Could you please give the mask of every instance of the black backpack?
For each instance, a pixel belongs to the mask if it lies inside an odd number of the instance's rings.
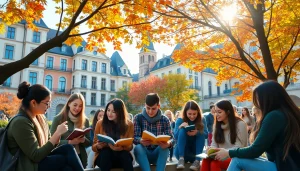
[[[11,154],[8,148],[7,137],[8,128],[13,119],[19,116],[28,117],[24,115],[18,114],[10,120],[8,124],[5,128],[1,128],[0,131],[0,170],[3,171],[15,171],[16,169],[17,163],[20,153],[20,149],[18,149],[14,156]]]

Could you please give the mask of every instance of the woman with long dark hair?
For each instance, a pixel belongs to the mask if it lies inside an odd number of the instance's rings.
[[[255,124],[255,120],[253,116],[251,116],[248,108],[244,107],[242,109],[241,117],[247,125],[247,129],[249,134],[251,133],[251,131],[253,128]]]
[[[265,170],[272,171],[296,171],[300,170],[300,118],[300,111],[282,86],[275,81],[266,81],[255,88],[253,92],[253,104],[261,110],[260,115],[257,116],[257,125],[249,138],[254,142],[251,146],[245,148],[241,148],[229,150],[221,149],[215,154],[220,159],[229,157],[233,158],[228,169],[230,171],[246,170],[265,171]],[[268,160],[259,157],[266,151]]]

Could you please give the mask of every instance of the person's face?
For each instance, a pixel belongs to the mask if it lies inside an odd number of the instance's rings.
[[[43,100],[39,103],[38,103],[34,100],[31,101],[33,107],[32,108],[32,113],[35,114],[45,114],[47,111],[49,107],[50,109],[51,103],[51,95],[48,96]]]
[[[171,113],[170,112],[166,112],[165,114],[170,120],[171,118]]]
[[[187,111],[187,116],[191,122],[192,121],[193,121],[197,118],[198,112],[199,111],[190,109],[188,110]]]
[[[228,120],[228,115],[225,111],[221,109],[216,106],[215,105],[216,117],[217,121],[222,122],[226,121],[225,122]]]
[[[83,105],[82,101],[79,99],[75,99],[75,100],[69,103],[68,105],[70,109],[70,111],[72,114],[72,115],[76,116],[82,111]]]
[[[108,120],[116,122],[117,120],[117,115],[114,110],[113,104],[109,104],[107,111],[107,114]]]
[[[148,115],[148,116],[152,118],[152,117],[156,116],[158,109],[159,111],[160,105],[158,104],[156,104],[152,106],[147,106],[149,105],[145,104],[146,112]]]
[[[104,113],[104,111],[100,111],[98,114],[97,119],[99,120],[103,119]]]
[[[210,110],[210,113],[214,115],[215,111],[215,108],[213,106]]]
[[[242,111],[242,115],[243,113],[245,116],[246,112],[246,111],[243,107]]]

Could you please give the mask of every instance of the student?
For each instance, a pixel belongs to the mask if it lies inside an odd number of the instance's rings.
[[[265,171],[265,170],[272,171],[296,171],[300,170],[300,138],[299,134],[300,130],[300,111],[283,87],[275,81],[266,81],[254,89],[253,94],[253,104],[262,111],[257,117],[257,126],[251,134],[250,139],[254,142],[250,147],[234,149],[229,150],[225,149],[221,149],[217,154],[217,158],[225,158],[229,157],[233,158],[228,169],[230,171],[246,170]],[[266,151],[268,160],[261,158],[256,158],[262,155]]]
[[[256,126],[256,120],[257,122],[256,116],[261,116],[262,115],[260,109],[259,109],[255,106],[253,106],[252,109],[252,115],[254,119],[255,123]]]
[[[248,108],[244,107],[243,106],[242,111],[241,118],[246,122],[247,126],[248,133],[251,133],[251,131],[255,124],[255,120],[253,116],[251,116],[249,111]]]
[[[211,147],[209,147],[205,150],[212,148],[219,148],[230,149],[247,146],[248,138],[247,128],[246,124],[243,120],[238,117],[231,103],[227,100],[219,100],[215,105],[215,121],[213,130],[213,134]],[[201,171],[217,171],[226,170],[230,162],[230,159],[220,158],[216,156],[215,159],[203,159],[201,167]]]
[[[205,118],[203,116],[200,108],[196,101],[190,100],[184,105],[182,112],[182,116],[178,118],[175,125],[174,136],[177,143],[175,147],[175,155],[178,160],[177,169],[185,169],[184,163],[189,162],[194,163],[190,167],[191,170],[198,171],[200,166],[200,158],[196,158],[195,155],[202,153],[206,138],[208,133],[207,130]],[[188,132],[183,128],[189,125],[195,125],[196,129]]]
[[[96,124],[98,121],[103,119],[104,113],[104,109],[100,109],[96,111],[93,118],[92,127],[91,125],[92,130],[90,132],[90,136],[91,138],[89,139],[93,140],[94,138],[94,133],[96,125]],[[85,168],[93,168],[93,166],[94,158],[95,154],[92,149],[92,147],[93,146],[89,146],[86,150],[88,158],[87,162],[87,167]],[[90,144],[92,145],[92,143]]]
[[[214,118],[215,110],[214,106],[215,107],[214,105],[210,105],[210,112],[208,115],[207,114],[205,118],[206,118],[207,127],[208,131],[208,139],[207,137],[208,142],[208,146],[210,146],[212,142],[212,134],[213,130]]]
[[[9,151],[14,155],[20,148],[21,153],[17,163],[16,171],[51,171],[55,170],[68,171],[82,171],[83,167],[74,149],[71,145],[65,145],[55,148],[59,141],[61,135],[63,135],[68,129],[66,122],[61,123],[51,137],[48,126],[44,116],[51,103],[51,91],[44,86],[37,84],[30,86],[29,82],[24,82],[19,85],[18,90],[17,97],[22,100],[22,104],[19,110],[19,115],[24,115],[13,119],[8,129],[7,135]]]
[[[134,145],[126,146],[114,146],[111,144],[107,144],[103,142],[98,141],[96,134],[100,134],[109,136],[115,140],[115,141],[121,138],[133,138],[134,132],[133,124],[128,117],[128,114],[124,102],[120,99],[112,99],[107,105],[105,109],[105,113],[103,119],[98,121],[96,125],[94,139],[92,148],[95,153],[95,165],[99,166],[102,171],[109,171],[113,168],[122,168],[126,171],[133,171],[133,167],[132,163],[133,159],[130,152]]]
[[[171,130],[170,123],[169,119],[164,115],[160,109],[160,99],[157,93],[151,93],[146,96],[145,107],[141,114],[137,114],[134,118],[134,142],[136,145],[134,151],[135,157],[140,166],[142,171],[150,171],[150,164],[156,164],[156,171],[164,171],[169,153],[169,149],[167,148],[172,148],[173,142]],[[171,136],[171,140],[168,142],[159,142],[158,145],[151,145],[151,141],[146,139],[141,139],[143,130],[147,130],[157,136],[158,135],[167,135]]]
[[[173,133],[175,126],[175,122],[174,115],[170,110],[166,110],[164,114],[168,117],[169,121],[170,119],[172,133]],[[174,150],[173,146],[171,149],[170,147],[170,154],[169,161],[172,162],[173,160],[172,161],[173,155],[173,150],[174,152],[173,148]]]
[[[69,98],[67,102],[61,111],[58,115],[54,117],[51,127],[51,133],[54,133],[56,130],[58,125],[66,121],[68,126],[69,130],[61,136],[60,142],[59,144],[61,145],[66,144],[70,144],[74,146],[84,168],[87,166],[87,154],[85,148],[89,146],[91,142],[90,135],[91,134],[86,134],[85,136],[79,137],[72,140],[66,140],[67,137],[72,133],[75,128],[84,129],[89,127],[89,121],[86,116],[84,112],[85,108],[85,101],[83,96],[79,93],[73,93]]]

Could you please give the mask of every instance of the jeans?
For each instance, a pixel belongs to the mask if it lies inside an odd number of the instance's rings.
[[[178,160],[180,157],[184,157],[184,160],[187,162],[193,162],[196,160],[200,161],[202,159],[198,157],[197,158],[195,157],[197,154],[201,154],[203,151],[204,144],[205,142],[205,138],[203,134],[198,133],[194,136],[193,137],[189,136],[185,130],[186,129],[180,129],[178,135],[177,146],[176,144],[175,151],[175,156]]]
[[[134,149],[134,153],[137,163],[139,163],[140,166],[142,171],[150,171],[150,164],[156,164],[156,171],[164,171],[166,166],[167,159],[169,155],[169,148],[163,149],[159,146],[153,150],[148,150],[147,148],[140,144],[137,144]]]
[[[73,146],[69,144],[64,145],[60,146],[52,151],[48,156],[38,163],[38,171],[51,171],[55,170],[64,171],[83,171],[84,169],[80,160]]]
[[[227,170],[230,171],[239,171],[243,170],[248,171],[277,171],[277,168],[275,163],[273,162],[271,162],[264,158],[260,157],[259,158],[251,159],[237,158],[233,158]]]
[[[111,148],[107,147],[101,150],[95,161],[95,166],[96,164],[99,168],[100,166],[101,171],[110,171],[112,167],[113,168],[123,168],[124,170],[125,171],[133,171],[133,167],[132,162],[133,159],[129,151],[124,150],[122,151],[113,151]]]

